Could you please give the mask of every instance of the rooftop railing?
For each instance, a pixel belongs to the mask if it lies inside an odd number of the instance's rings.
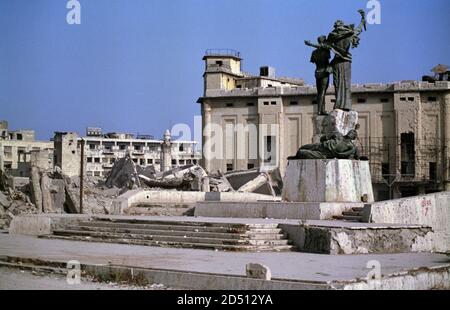
[[[237,51],[232,49],[208,49],[205,51],[205,55],[208,56],[217,56],[215,55],[224,56],[231,56],[240,58],[241,56],[240,52]]]

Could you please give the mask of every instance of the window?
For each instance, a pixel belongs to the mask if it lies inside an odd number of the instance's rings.
[[[216,61],[216,65],[221,66],[223,65],[223,61]]]
[[[247,106],[251,107],[249,106],[254,106],[256,104],[252,103],[247,103]]]
[[[269,102],[263,102],[264,105],[268,106],[269,104]]]
[[[17,140],[23,140],[23,138],[22,134],[18,133],[17,136]]]
[[[242,87],[242,85],[236,85],[237,90],[238,89],[241,89]]]
[[[253,164],[248,164],[247,167],[247,169],[252,169],[256,166]]]
[[[136,151],[140,151],[141,149],[141,145],[135,145],[134,148]]]
[[[390,167],[389,163],[382,163],[382,177],[389,182]]]
[[[382,103],[388,103],[389,102],[389,98],[381,98],[380,101]]]
[[[186,159],[186,164],[190,165],[192,163],[190,159],[188,159],[187,161]]]
[[[140,159],[140,165],[145,165],[145,159]]]
[[[401,174],[407,177],[415,177],[415,138],[414,133],[402,133],[401,136]]]
[[[153,164],[153,159],[147,159],[147,164]]]
[[[89,149],[91,150],[95,150],[96,146],[95,148],[95,144],[89,144]]]
[[[185,160],[180,159],[179,162],[180,165],[185,165]]]
[[[92,163],[92,157],[87,157],[87,163]]]
[[[406,101],[406,97],[402,97],[401,96],[400,101]]]
[[[197,160],[195,159],[193,160],[192,161],[193,164],[197,164]]]
[[[227,167],[227,172],[232,171],[233,171],[233,164],[227,164],[226,169]]]
[[[120,150],[125,150],[126,149],[126,145],[120,145]]]
[[[436,102],[437,101],[437,97],[428,97],[428,102]]]
[[[177,161],[173,159],[172,159],[171,163],[173,164],[171,165],[176,165],[177,163]]]
[[[435,162],[429,162],[429,179],[432,181],[436,181],[437,179],[437,166]]]
[[[268,87],[273,87],[273,85],[272,84],[268,84]]]
[[[414,97],[408,97],[408,101],[414,101]]]
[[[336,99],[331,99],[332,104],[333,103],[336,103]]]
[[[272,101],[271,104],[272,105],[276,105],[277,104],[276,101]]]
[[[266,151],[270,153],[272,150],[272,136],[266,136]]]
[[[269,163],[276,163],[276,136],[266,136],[264,140],[265,145],[264,146],[264,162]]]
[[[101,175],[100,171],[95,171],[94,174],[94,176],[98,177],[102,176]]]
[[[364,98],[358,98],[357,101],[357,103],[366,103],[366,99]]]
[[[137,163],[138,159],[137,161],[137,158],[134,158],[132,159],[134,163]]]
[[[298,105],[298,102],[296,101],[291,101],[290,104],[291,106]]]
[[[182,152],[184,151],[184,146],[185,145],[181,144],[179,146],[179,151]]]
[[[108,158],[104,157],[102,160],[102,162],[103,164],[107,164],[108,162]]]
[[[95,164],[96,163],[100,163],[100,159],[101,158],[97,157],[95,158],[94,159]]]
[[[5,146],[4,149],[4,153],[5,157],[8,157],[12,156],[12,147],[10,146]]]
[[[232,107],[235,105],[232,103],[228,103],[227,102],[226,107]]]

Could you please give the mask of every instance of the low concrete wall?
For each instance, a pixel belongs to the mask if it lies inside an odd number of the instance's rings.
[[[450,264],[445,266],[433,268],[420,268],[406,271],[400,273],[390,274],[379,279],[358,279],[353,281],[343,282],[335,282],[331,283],[331,289],[344,290],[450,290]]]
[[[434,233],[421,241],[425,243],[431,243],[434,250],[443,252],[450,251],[450,192],[441,192],[432,194],[379,202],[373,203],[365,206],[364,215],[364,220],[368,222],[379,223],[406,224],[413,224],[426,225],[432,227]]]
[[[340,255],[377,253],[378,254],[395,253],[426,252],[430,251],[429,244],[425,244],[419,239],[424,238],[429,234],[432,234],[430,227],[411,225],[394,225],[382,224],[375,226],[368,224],[356,223],[353,225],[349,223],[334,226],[330,226],[326,224],[324,226],[304,224],[298,225],[280,223],[279,226],[288,236],[288,238],[298,250],[302,252],[322,254]]]
[[[35,236],[46,235],[51,234],[53,230],[90,218],[91,216],[87,215],[55,214],[40,214],[36,215],[24,215],[18,216],[13,219],[10,224],[9,230],[9,234],[28,235]]]
[[[305,203],[273,202],[223,202],[217,203],[205,202],[201,202],[196,205],[194,215],[203,217],[250,218],[263,218],[286,219],[324,220],[328,220],[337,215],[341,215],[343,211],[348,211],[355,207],[363,207],[363,203]]]
[[[276,197],[252,193],[228,192],[198,192],[176,191],[154,191],[132,190],[122,195],[113,201],[113,214],[117,215],[126,213],[127,208],[139,206],[149,206],[153,205],[160,206],[185,206],[194,205],[199,202],[207,201],[220,202],[245,202],[268,201],[280,201],[281,197]]]

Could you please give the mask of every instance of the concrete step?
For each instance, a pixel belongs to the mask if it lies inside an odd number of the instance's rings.
[[[362,207],[353,207],[352,210],[356,212],[363,212],[364,208]]]
[[[253,245],[258,246],[263,245],[271,246],[288,245],[288,240],[273,239],[263,240],[241,239],[226,239],[210,238],[192,237],[176,236],[154,235],[141,234],[123,233],[97,232],[91,231],[62,230],[56,230],[52,233],[59,236],[79,236],[106,239],[132,239],[152,241],[183,243],[213,244],[230,245]]]
[[[362,211],[345,211],[341,213],[343,214],[342,215],[346,216],[361,217],[362,215]]]
[[[124,229],[122,228],[135,229],[160,230],[173,231],[187,231],[200,232],[223,233],[244,233],[250,230],[255,233],[281,233],[281,229],[277,228],[277,225],[256,225],[234,224],[211,226],[207,225],[203,226],[199,225],[191,225],[186,222],[182,222],[183,224],[171,222],[165,222],[164,224],[158,223],[124,223],[100,221],[84,221],[79,224],[80,226],[117,228]]]
[[[264,229],[277,228],[279,224],[263,224],[259,223],[247,224],[232,223],[214,222],[210,222],[190,221],[186,220],[178,221],[162,220],[140,219],[131,219],[105,218],[93,217],[91,222],[104,223],[111,223],[134,224],[132,225],[141,224],[158,225],[181,226],[189,226],[212,227],[235,228],[259,228]]]
[[[197,231],[156,230],[143,229],[137,228],[102,227],[70,225],[66,227],[65,226],[65,230],[72,230],[91,231],[100,232],[123,233],[141,234],[150,235],[180,236],[195,237],[213,238],[224,239],[252,239],[256,240],[267,239],[284,239],[287,237],[286,234],[276,233],[268,233],[262,232],[256,233],[252,231],[248,231],[245,233],[220,233]]]
[[[362,216],[353,216],[343,215],[339,215],[337,216],[333,216],[333,219],[338,220],[342,220],[356,222],[361,222],[362,220]]]
[[[279,245],[281,246],[263,245],[256,246],[254,245],[229,245],[198,243],[184,243],[169,241],[154,241],[120,238],[122,239],[107,239],[77,236],[46,235],[39,238],[54,239],[59,239],[75,241],[82,241],[106,243],[113,243],[137,245],[150,246],[171,247],[203,249],[229,251],[240,251],[267,252],[295,251],[295,247],[291,245]]]

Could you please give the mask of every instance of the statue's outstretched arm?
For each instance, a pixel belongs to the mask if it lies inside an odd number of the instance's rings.
[[[358,35],[364,30],[366,31],[367,29],[365,15],[364,9],[363,11],[362,9],[357,11],[361,14],[361,21],[359,25],[355,30],[355,34],[356,36]]]
[[[305,45],[316,48],[320,48],[321,46],[317,44],[315,44],[309,41],[310,40],[306,40],[304,41]]]

